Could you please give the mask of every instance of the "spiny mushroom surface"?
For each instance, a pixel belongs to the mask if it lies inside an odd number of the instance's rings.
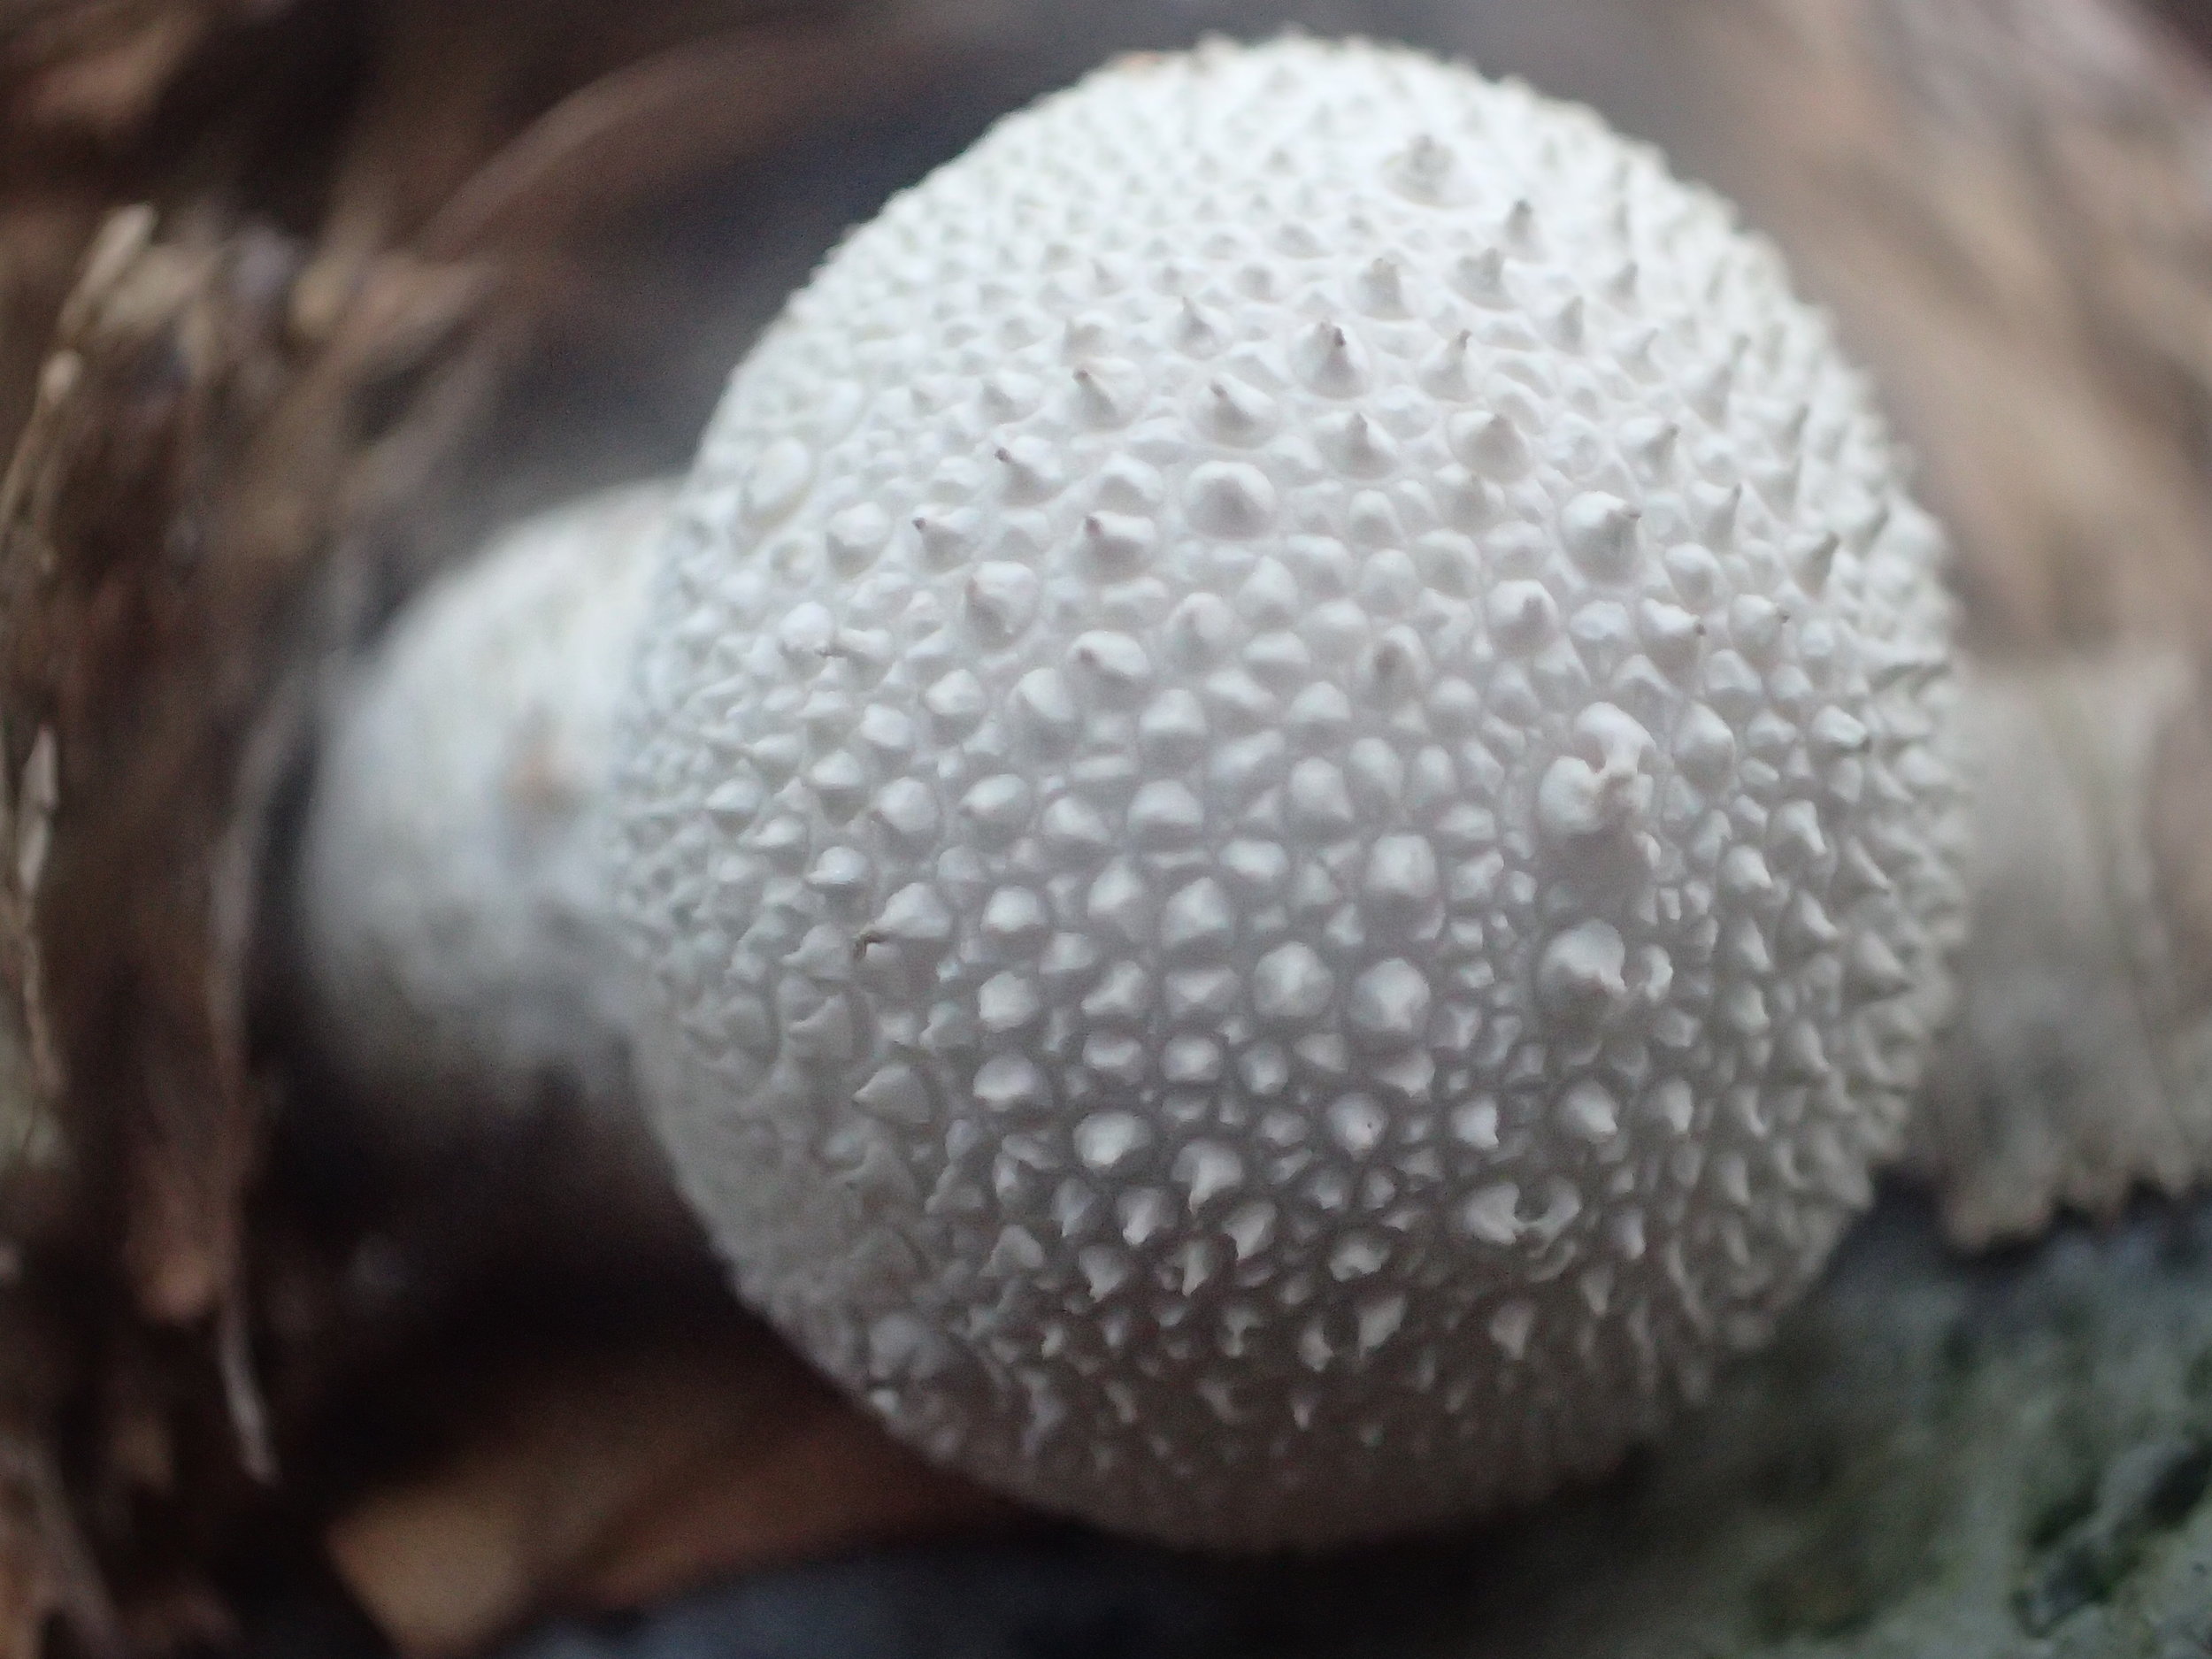
[[[335,705],[304,833],[296,912],[310,1010],[334,1056],[366,1096],[400,1108],[381,1119],[403,1141],[432,1146],[449,1138],[468,1106],[511,1115],[574,1102],[611,1118],[634,1114],[623,981],[595,839],[596,814],[612,769],[615,718],[649,591],[657,541],[672,491],[664,482],[610,490],[518,524],[404,611]]]
[[[1857,377],[1764,244],[1589,113],[1397,50],[1293,42],[1126,61],[1011,119],[849,239],[739,371],[674,515],[613,808],[620,911],[643,970],[649,1091],[677,1171],[750,1300],[917,1445],[1040,1504],[1141,1533],[1234,1548],[1313,1543],[1417,1525],[1539,1491],[1615,1459],[1804,1286],[1893,1146],[1940,1011],[1961,904],[1939,542]]]

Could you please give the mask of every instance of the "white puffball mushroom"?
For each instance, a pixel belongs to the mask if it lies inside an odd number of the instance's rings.
[[[1937,1187],[1952,1238],[1974,1248],[2039,1234],[2061,1206],[2110,1217],[2142,1187],[2176,1196],[2212,1177],[2212,1016],[2208,1015],[2203,937],[2205,787],[2212,776],[2212,710],[2197,663],[2187,651],[2139,639],[2121,651],[2013,664],[1979,664],[1962,679],[1958,722],[1973,803],[1969,942],[1957,959],[1961,999],[1911,1128],[1911,1163]]]
[[[513,527],[404,610],[334,703],[304,829],[294,912],[309,1010],[331,1054],[403,1143],[435,1145],[475,1110],[511,1116],[572,1102],[611,1118],[634,1118],[623,976],[597,848],[597,810],[612,770],[615,718],[649,591],[656,542],[673,491],[668,482],[621,487],[551,511]]]
[[[642,974],[640,1054],[672,1165],[749,1299],[899,1433],[945,1462],[1047,1508],[1171,1540],[1238,1548],[1315,1544],[1413,1526],[1539,1492],[1615,1460],[1804,1287],[1893,1148],[1941,1012],[1962,907],[1940,543],[1857,376],[1763,241],[1591,114],[1400,50],[1288,41],[1127,60],[1010,119],[847,240],[738,372],[672,518],[611,810],[618,905]]]

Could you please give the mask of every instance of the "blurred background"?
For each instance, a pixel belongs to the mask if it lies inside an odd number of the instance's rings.
[[[1870,367],[1955,535],[1969,641],[1989,657],[2201,646],[2212,634],[2212,14],[2192,0],[0,0],[0,740],[8,785],[0,960],[10,1017],[0,1048],[0,1652],[364,1654],[905,1655],[1955,1653],[2212,1652],[2212,1525],[2198,1515],[2212,1396],[2212,1229],[2177,1207],[1998,1258],[1958,1258],[1912,1191],[1887,1195],[1823,1295],[1692,1431],[1610,1485],[1503,1527],[1317,1563],[1202,1563],[1109,1544],[1023,1517],[906,1461],[731,1306],[694,1240],[605,1203],[588,1138],[554,1115],[530,1133],[409,1151],[380,1144],[300,1035],[273,921],[318,690],[424,580],[508,518],[592,484],[679,468],[747,342],[840,234],[1008,111],[1119,51],[1295,27],[1412,41],[1594,105],[1744,204]]]

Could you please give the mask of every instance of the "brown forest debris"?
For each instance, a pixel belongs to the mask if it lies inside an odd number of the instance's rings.
[[[285,8],[290,0],[7,0],[0,5],[0,85],[7,91],[0,118],[13,131],[74,135],[111,144],[138,134],[197,51],[226,24],[265,19]]]
[[[265,153],[270,101],[185,96],[209,60],[291,38],[253,31],[283,5],[16,0],[0,19],[0,770],[11,786],[0,877],[0,970],[8,975],[10,1151],[51,1148],[42,1175],[20,1155],[0,1164],[7,1242],[25,1277],[19,1299],[0,1286],[0,1339],[52,1361],[0,1393],[0,1441],[69,1480],[0,1486],[0,1574],[21,1643],[54,1607],[96,1655],[118,1644],[86,1552],[68,1550],[70,1510],[110,1517],[91,1544],[129,1601],[122,1625],[134,1647],[190,1635],[211,1617],[188,1574],[211,1522],[273,1471],[272,1429],[255,1371],[245,1215],[269,1087],[248,1047],[249,989],[270,811],[295,764],[318,682],[376,603],[434,565],[435,505],[485,454],[503,389],[541,332],[593,296],[602,213],[627,211],[698,172],[757,151],[856,88],[911,72],[919,41],[861,55],[835,22],[747,26],[747,6],[690,4],[647,30],[597,8],[536,6],[397,4],[360,9],[374,66],[325,137],[280,135],[331,165],[311,226],[223,165]],[[708,119],[678,120],[705,77],[721,89]],[[90,1440],[56,1440],[65,1420],[95,1424]]]
[[[1014,1507],[927,1464],[845,1402],[765,1333],[742,1325],[720,1340],[672,1340],[637,1354],[541,1363],[503,1389],[480,1431],[451,1462],[414,1480],[377,1490],[335,1522],[331,1553],[347,1584],[403,1654],[435,1659],[478,1651],[527,1618],[554,1609],[587,1612],[629,1607],[692,1586],[726,1570],[806,1560],[862,1546],[1011,1520]]]
[[[2212,634],[2212,438],[2202,419],[2212,392],[2212,67],[2124,0],[1705,0],[1667,9],[1678,25],[1669,62],[1685,79],[1655,124],[1686,164],[1731,193],[1780,242],[1804,285],[1832,305],[1925,464],[1927,494],[1957,533],[1976,645],[2008,653],[2106,640],[2131,632],[2192,643]]]

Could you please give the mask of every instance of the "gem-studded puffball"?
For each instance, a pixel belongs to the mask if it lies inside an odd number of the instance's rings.
[[[1240,1548],[1317,1543],[1415,1525],[1538,1492],[1615,1459],[1806,1286],[1892,1147],[1942,1005],[1960,897],[1939,542],[1857,377],[1763,242],[1590,114],[1402,50],[1288,42],[1126,61],[1013,119],[849,238],[737,373],[673,518],[617,808],[623,915],[647,990],[658,1129],[747,1297],[918,1447],[1038,1504],[1165,1540]]]

